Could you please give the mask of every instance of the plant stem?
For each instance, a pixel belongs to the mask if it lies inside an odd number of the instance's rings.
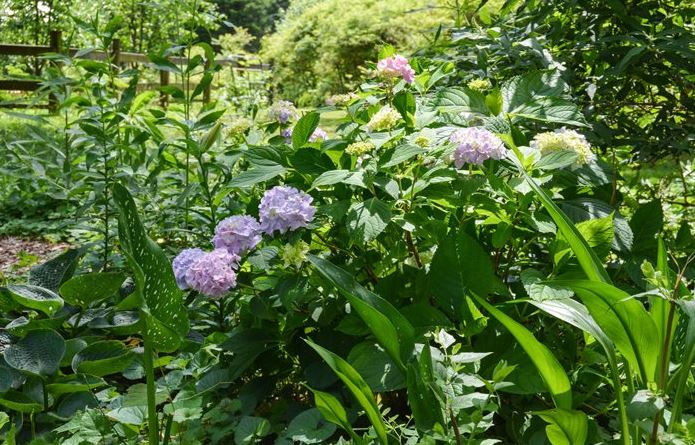
[[[621,443],[624,445],[630,445],[630,433],[629,424],[622,387],[622,383],[615,359],[609,360],[609,365],[611,369],[611,375],[613,382],[614,390],[616,395],[618,407],[621,430]]]
[[[144,341],[144,354],[143,358],[146,376],[148,415],[148,427],[149,441],[148,445],[159,445],[158,418],[156,410],[155,389],[154,362],[151,340],[146,334],[143,339]]]
[[[168,415],[166,421],[164,437],[162,445],[169,445],[171,435],[171,431],[173,420],[173,415]]]
[[[48,411],[49,406],[48,399],[48,393],[46,383],[46,381],[42,379],[43,400],[44,407],[44,411]]]
[[[633,395],[635,394],[635,389],[631,369],[629,364],[626,359],[624,362],[624,366],[626,377],[626,381],[628,388],[629,393]],[[641,433],[639,425],[635,425],[632,437],[632,441],[633,445],[641,445]]]
[[[450,408],[449,410],[450,420],[451,420],[456,440],[456,444],[458,445],[462,445],[461,436],[457,422],[453,412]]]

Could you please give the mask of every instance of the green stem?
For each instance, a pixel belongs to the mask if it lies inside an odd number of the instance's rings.
[[[614,360],[609,360],[609,364],[611,369],[611,375],[618,406],[621,430],[621,441],[622,445],[630,445],[630,433],[629,424],[622,387],[622,383],[617,365]]]
[[[42,379],[43,400],[44,410],[47,412],[49,408],[48,397],[48,392],[47,388],[46,381]]]
[[[624,362],[624,366],[626,377],[626,381],[628,388],[628,392],[633,395],[635,394],[635,390],[633,378],[631,369],[626,359]],[[632,445],[641,445],[641,431],[639,425],[635,425],[633,430],[632,441]]]
[[[171,435],[171,431],[173,420],[173,415],[169,415],[171,416],[167,416],[167,420],[166,421],[164,437],[162,445],[169,445]]]
[[[144,354],[143,358],[146,376],[148,415],[148,427],[149,441],[148,445],[159,445],[158,418],[156,410],[155,389],[154,360],[151,340],[148,336],[144,336]]]

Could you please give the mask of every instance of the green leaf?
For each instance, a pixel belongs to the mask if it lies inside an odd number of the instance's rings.
[[[657,248],[657,241],[656,236],[661,230],[664,223],[664,219],[662,207],[660,200],[656,200],[640,205],[635,212],[629,222],[631,228],[634,236],[633,252],[638,253],[640,252],[651,253]]]
[[[11,299],[22,306],[43,312],[45,314],[50,316],[54,314],[63,307],[64,303],[63,299],[59,295],[48,289],[32,285],[10,285],[0,289],[8,292]]]
[[[473,298],[504,326],[517,340],[529,357],[537,369],[547,388],[553,397],[556,407],[568,410],[572,410],[572,396],[570,383],[565,371],[551,351],[534,337],[532,333],[522,325],[478,296],[473,294]]]
[[[393,99],[393,105],[400,114],[408,127],[413,127],[415,124],[416,102],[415,97],[412,93],[404,90],[396,94]]]
[[[387,226],[392,216],[389,206],[385,203],[377,198],[371,198],[363,202],[356,202],[352,204],[346,217],[347,228],[352,240],[361,244],[365,244],[375,239]]]
[[[28,414],[40,412],[44,409],[43,405],[37,402],[28,396],[15,390],[12,390],[5,393],[0,396],[0,405],[10,410]]]
[[[127,369],[134,357],[133,354],[122,342],[115,340],[105,340],[90,344],[75,355],[72,362],[72,367],[74,372],[87,374],[100,377],[107,375],[119,373]]]
[[[543,155],[539,161],[535,163],[534,167],[543,170],[553,170],[563,168],[572,165],[577,161],[578,155],[575,151],[565,150],[559,150],[555,151],[552,151]]]
[[[234,435],[234,441],[236,445],[246,445],[258,443],[260,438],[267,436],[271,431],[271,427],[270,422],[266,419],[258,417],[244,416],[240,421],[235,430]]]
[[[97,388],[108,385],[105,381],[99,377],[86,375],[72,374],[74,375],[61,376],[51,379],[50,383],[47,384],[47,390],[55,397],[65,394],[72,393],[90,391]]]
[[[428,284],[439,305],[448,313],[453,314],[464,322],[471,332],[475,332],[484,326],[484,318],[472,302],[466,299],[466,295],[471,292],[481,295],[487,295],[495,290],[503,287],[499,279],[494,273],[492,263],[487,252],[481,247],[477,241],[461,230],[452,230],[439,244],[431,263],[428,279]]]
[[[369,386],[376,392],[388,392],[404,388],[407,384],[403,374],[399,370],[398,366],[381,347],[373,342],[368,340],[357,344],[352,349],[348,355],[347,360],[364,379]]]
[[[141,222],[134,202],[128,191],[120,183],[113,186],[113,197],[119,209],[119,222],[118,229],[121,248],[134,274],[136,288],[135,292],[140,294],[145,304],[141,311],[141,319],[145,322],[147,338],[152,341],[155,349],[165,352],[175,351],[189,330],[189,324],[187,312],[183,304],[183,295],[176,283],[168,257],[158,245],[148,237]]]
[[[379,343],[404,373],[406,369],[404,364],[411,358],[414,346],[414,328],[400,312],[386,300],[368,290],[355,281],[352,275],[328,261],[313,255],[308,255],[309,260],[321,275],[325,277],[350,303],[368,327]]]
[[[402,163],[418,155],[425,153],[427,150],[416,145],[400,145],[387,151],[382,155],[380,156],[379,163],[380,169],[387,169]]]
[[[314,395],[315,403],[317,408],[326,420],[339,426],[349,433],[355,443],[359,445],[363,443],[362,439],[355,433],[347,417],[347,414],[345,409],[337,398],[330,393],[322,392],[317,390],[311,389]]]
[[[32,374],[42,376],[47,376],[55,374],[65,351],[65,342],[62,336],[53,330],[47,329],[39,329],[31,331],[23,338],[8,347],[4,352],[5,360],[9,366],[15,369]]]
[[[431,352],[429,344],[424,344],[419,356],[419,360],[409,362],[407,375],[408,401],[410,406],[418,429],[425,431],[433,429],[436,424],[443,425],[445,424],[440,402],[433,390],[435,384]]]
[[[367,188],[364,178],[364,172],[360,171],[355,172],[348,170],[332,170],[323,173],[315,179],[311,187],[313,189],[322,186],[338,184],[346,184],[355,185],[360,187]]]
[[[79,275],[72,278],[61,285],[60,290],[60,294],[69,304],[83,308],[87,308],[92,304],[116,294],[127,277],[127,275],[121,272],[104,272],[102,273],[92,273]]]
[[[314,444],[323,443],[332,436],[336,430],[336,426],[332,423],[326,423],[326,421],[318,409],[314,408],[303,411],[295,416],[289,424],[286,431],[285,436],[292,441],[307,444]]]
[[[229,187],[244,188],[249,188],[257,184],[267,181],[283,174],[287,171],[286,168],[278,164],[274,164],[272,165],[257,165],[248,170],[242,172],[233,178],[229,183]]]
[[[301,117],[292,129],[292,144],[295,149],[303,147],[308,141],[311,136],[318,126],[320,119],[319,113],[311,112]]]
[[[612,215],[608,216],[579,222],[575,226],[577,230],[599,258],[605,257],[609,254],[612,241],[614,237],[614,225]],[[557,265],[565,256],[571,252],[571,248],[567,247],[566,249],[558,248],[554,255],[554,260]],[[559,245],[567,246],[569,245],[562,232],[558,236]]]
[[[640,378],[644,384],[654,382],[659,353],[658,332],[654,322],[640,301],[633,298],[627,293],[607,283],[585,280],[557,280],[552,283],[572,289],[583,302],[596,322],[615,345],[618,350],[628,361],[633,369],[638,370]]]
[[[589,279],[600,282],[610,283],[611,281],[602,263],[586,241],[582,236],[571,220],[567,217],[538,184],[535,180],[531,178],[516,159],[517,166],[526,180],[538,197],[542,204],[555,222],[577,258],[582,268]]]
[[[645,419],[652,419],[659,412],[664,409],[665,405],[664,399],[648,390],[638,390],[630,401],[627,406],[627,412],[631,420],[635,422]]]
[[[485,96],[481,93],[466,87],[451,87],[441,89],[436,93],[431,106],[437,108],[440,112],[453,114],[468,113],[474,113],[482,115],[489,115],[490,113],[486,103]]]
[[[388,439],[385,424],[377,405],[372,391],[359,374],[344,360],[335,354],[316,344],[310,341],[305,339],[305,342],[316,351],[319,355],[345,384],[361,406],[373,426],[377,436],[382,445],[388,445]]]
[[[86,250],[83,247],[78,249],[69,249],[58,256],[42,264],[33,267],[30,271],[28,284],[45,288],[57,293],[60,285],[72,276],[79,260]]]
[[[550,424],[546,428],[546,432],[549,440],[552,445],[585,445],[588,433],[588,420],[586,414],[580,411],[575,411],[556,408],[554,409],[536,412],[534,413]]]
[[[537,100],[548,97],[561,97],[568,88],[566,83],[561,78],[560,71],[533,71],[513,78],[503,84],[501,90],[503,101],[503,110],[508,113],[514,113],[518,110]]]
[[[577,126],[587,126],[583,115],[576,104],[568,100],[555,97],[545,97],[533,101],[520,106],[510,113],[511,116],[534,120]]]

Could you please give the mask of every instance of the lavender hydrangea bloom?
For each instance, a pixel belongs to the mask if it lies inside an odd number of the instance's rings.
[[[172,266],[177,284],[180,289],[185,290],[190,287],[187,283],[185,275],[190,266],[206,253],[203,250],[198,248],[190,248],[182,250],[173,261]]]
[[[272,234],[276,231],[283,233],[289,230],[295,230],[299,228],[304,227],[313,220],[316,210],[312,205],[313,198],[307,194],[292,187],[286,186],[277,186],[265,192],[261,202],[259,208],[261,230],[265,233]]]
[[[186,281],[189,287],[211,298],[218,299],[224,295],[236,286],[236,274],[233,268],[238,266],[239,256],[230,253],[224,249],[217,249],[203,255],[188,268],[185,275]]]
[[[222,220],[217,226],[215,230],[215,235],[212,241],[216,249],[225,249],[232,254],[239,255],[254,248],[261,240],[261,235],[260,226],[256,219],[250,216],[243,215],[235,215]]]
[[[506,150],[503,141],[489,131],[479,127],[471,127],[457,130],[449,138],[451,142],[458,145],[454,153],[454,161],[456,168],[462,168],[465,163],[481,165],[486,159],[503,159],[506,155]]]
[[[281,100],[272,106],[269,111],[270,118],[284,124],[288,123],[290,121],[295,120],[300,116],[298,111],[292,102]]]

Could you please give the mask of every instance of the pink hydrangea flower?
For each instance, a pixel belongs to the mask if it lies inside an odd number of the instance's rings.
[[[470,127],[457,130],[451,134],[449,140],[457,146],[453,156],[455,165],[459,170],[466,163],[481,165],[485,160],[492,159],[500,160],[506,157],[506,150],[503,141],[498,137],[486,129],[479,127]]]
[[[415,72],[409,64],[408,59],[400,55],[393,55],[395,56],[388,57],[379,61],[377,65],[377,70],[379,74],[385,77],[402,77],[405,82],[412,83],[415,77]]]

